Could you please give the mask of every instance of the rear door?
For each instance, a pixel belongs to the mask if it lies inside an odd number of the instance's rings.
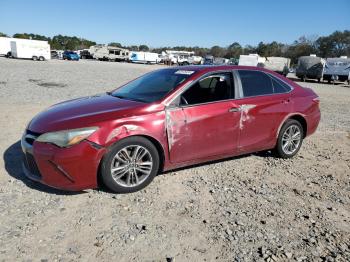
[[[167,109],[167,129],[170,157],[171,162],[178,163],[190,161],[218,155],[236,152],[238,139],[240,113],[237,106],[231,98],[234,96],[232,72],[214,73],[202,79],[194,84],[182,94],[179,98],[178,106]]]
[[[278,129],[283,120],[291,111],[291,105],[290,94],[291,88],[281,80],[267,73],[256,70],[238,70],[240,86],[241,98],[236,100],[236,104],[240,106],[241,115],[239,127],[240,132],[239,139],[239,143],[238,147],[241,152],[250,152],[273,148],[277,140],[277,135]]]

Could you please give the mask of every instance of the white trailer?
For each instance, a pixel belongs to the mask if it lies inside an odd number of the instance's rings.
[[[22,39],[17,39],[13,41],[11,41],[11,54],[13,58],[17,58],[28,59],[44,61],[45,60],[50,60],[51,58],[50,46],[47,41],[34,40]]]
[[[161,59],[160,58],[158,53],[146,52],[131,52],[128,60],[134,63],[144,63],[151,64],[151,63],[155,64],[159,63]]]
[[[290,61],[290,59],[289,58],[281,57],[266,57],[266,61],[263,63],[262,67],[263,67],[272,71],[276,72],[285,76],[289,73]]]
[[[17,40],[15,39],[17,38],[1,37],[0,38],[0,56],[5,56],[9,55],[9,54],[11,51],[11,41]]]
[[[249,66],[257,66],[257,65],[265,62],[265,59],[256,54],[251,54],[247,55],[240,55],[239,61],[238,65]]]

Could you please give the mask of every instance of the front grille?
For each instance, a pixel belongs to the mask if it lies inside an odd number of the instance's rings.
[[[28,153],[25,153],[24,158],[24,163],[26,167],[30,172],[31,174],[40,178],[41,176],[39,169],[34,158],[32,154]]]
[[[37,137],[38,137],[42,134],[38,133],[28,130],[26,130],[26,133],[25,140],[28,144],[33,145],[33,144]]]

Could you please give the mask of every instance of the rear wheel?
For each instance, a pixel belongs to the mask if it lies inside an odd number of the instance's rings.
[[[32,59],[33,61],[37,61],[38,59],[38,57],[37,56],[33,56]]]
[[[301,125],[299,121],[292,119],[290,119],[285,122],[280,131],[275,151],[279,157],[284,158],[290,158],[297,154],[300,149],[304,135],[304,131],[302,126]]]
[[[45,61],[45,58],[42,56],[40,56],[39,59],[39,61]]]
[[[116,143],[105,157],[104,157],[101,168],[101,174],[103,182],[108,188],[117,193],[129,193],[139,191],[148,185],[153,179],[157,173],[159,168],[159,155],[157,150],[153,143],[142,137],[128,137]]]

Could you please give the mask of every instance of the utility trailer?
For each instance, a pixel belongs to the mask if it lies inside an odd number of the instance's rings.
[[[238,65],[247,66],[256,66],[264,64],[266,60],[264,57],[261,57],[257,54],[250,54],[248,55],[240,55],[238,63]]]
[[[46,60],[50,60],[51,58],[50,46],[47,41],[34,40],[24,39],[17,39],[13,41],[11,41],[11,55],[13,58],[30,59],[34,60],[34,61],[38,60],[42,61]]]
[[[97,45],[89,47],[89,50],[90,54],[94,57],[92,58],[103,61],[128,61],[129,57],[129,50],[127,49],[116,47],[104,45]]]
[[[265,68],[278,73],[285,76],[289,73],[290,61],[290,59],[289,58],[279,57],[266,57],[266,61],[262,64],[261,63],[261,67]]]
[[[312,55],[310,56],[303,56],[298,59],[298,62],[296,70],[296,76],[302,80],[303,82],[307,79],[317,79],[319,83],[320,82],[323,76],[324,67],[325,63],[324,59]]]
[[[349,85],[350,83],[350,59],[346,58],[328,58],[327,57],[323,76],[323,80],[330,82],[328,83],[338,81],[344,82],[348,81]]]
[[[129,57],[129,61],[135,63],[141,63],[154,64],[158,64],[161,60],[158,53],[146,52],[131,52]]]
[[[11,41],[17,40],[15,39],[17,38],[1,37],[0,38],[0,56],[10,56],[11,54]]]

